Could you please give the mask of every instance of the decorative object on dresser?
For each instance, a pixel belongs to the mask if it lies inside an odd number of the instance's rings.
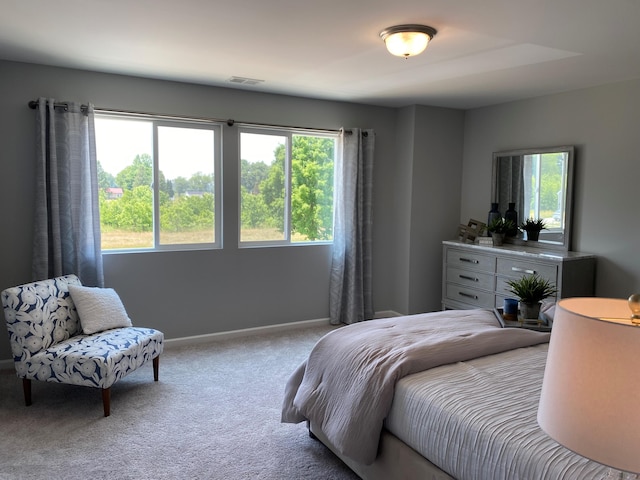
[[[508,204],[508,208],[505,212],[504,216],[505,220],[508,220],[512,222],[514,226],[507,234],[509,236],[516,236],[518,233],[518,213],[515,208],[515,202],[511,202]]]
[[[542,278],[536,274],[525,275],[517,279],[508,280],[507,283],[511,290],[518,298],[520,302],[520,312],[524,320],[538,320],[540,314],[541,302],[548,297],[555,295],[556,289],[548,279]]]
[[[490,236],[480,236],[482,237],[477,237],[475,243],[481,245],[485,245],[492,246],[493,244],[493,238]]]
[[[458,235],[458,239],[463,242],[468,242],[473,243],[482,236],[486,229],[486,224],[477,220],[470,219],[467,225],[459,224]]]
[[[511,298],[504,299],[504,303],[502,315],[505,320],[516,321],[518,317],[518,300]]]
[[[502,216],[498,208],[498,203],[493,203],[492,202],[490,211],[488,212],[487,225],[491,225],[496,219],[500,219],[503,217]]]
[[[539,241],[539,236],[541,231],[547,228],[544,219],[538,219],[528,218],[522,223],[520,227],[526,234],[526,241]]]
[[[640,437],[638,430],[640,415],[636,402],[640,395],[640,383],[637,377],[637,352],[640,341],[640,328],[633,323],[633,315],[637,314],[635,300],[603,298],[573,298],[560,301],[556,307],[553,338],[550,344],[542,386],[537,419],[542,430],[559,443],[574,452],[611,468],[605,479],[637,479],[640,472]]]
[[[453,240],[443,242],[443,271],[442,304],[443,309],[502,308],[505,299],[513,296],[507,281],[534,274],[549,281],[557,290],[556,294],[548,298],[550,302],[561,298],[577,296],[593,296],[596,259],[595,255],[575,252],[547,251],[541,249],[506,244],[498,248],[482,245],[472,245]]]
[[[505,236],[515,228],[517,228],[515,224],[514,225],[512,221],[503,219],[502,217],[496,217],[487,228],[490,233],[493,240],[493,246],[502,246]]]

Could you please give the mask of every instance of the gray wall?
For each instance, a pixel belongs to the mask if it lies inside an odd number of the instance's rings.
[[[470,218],[484,219],[490,207],[492,152],[507,149],[567,145],[576,145],[576,171],[574,200],[573,250],[598,254],[596,286],[596,296],[626,298],[632,293],[640,291],[640,255],[637,248],[640,243],[639,185],[640,173],[640,80],[626,82],[467,111],[465,115],[461,218],[465,222]]]
[[[398,263],[401,273],[402,291],[401,312],[415,313],[433,310],[435,305],[441,305],[442,259],[442,240],[454,238],[458,227],[457,219],[460,209],[460,197],[454,198],[450,192],[460,192],[462,167],[456,159],[462,156],[464,111],[420,106],[410,106],[400,110],[397,134],[400,156],[396,189],[398,205],[396,211],[402,226],[398,233],[401,243],[398,253]]]
[[[441,305],[442,292],[440,288],[432,288],[431,285],[442,285],[442,240],[455,238],[459,222],[451,222],[460,210],[460,195],[452,199],[451,192],[460,192],[461,184],[462,166],[454,159],[463,154],[463,137],[464,113],[456,110],[421,107],[416,107],[415,143],[412,179],[411,214],[412,221],[410,258],[409,311],[413,313],[430,310],[429,306],[437,302]]]
[[[440,241],[456,232],[459,198],[459,172],[461,164],[462,112],[422,106],[409,112],[388,108],[256,93],[251,91],[218,88],[0,61],[0,203],[4,216],[0,246],[0,289],[30,281],[33,210],[34,114],[26,102],[39,96],[93,103],[96,107],[153,113],[227,119],[239,121],[329,129],[344,127],[372,128],[377,132],[374,174],[374,306],[377,311],[392,310],[407,313],[440,309],[439,263],[441,256]],[[330,246],[303,246],[251,249],[237,249],[237,143],[232,140],[235,130],[225,127],[224,162],[224,249],[213,251],[165,252],[104,255],[105,283],[119,292],[135,324],[163,329],[167,339],[328,317],[328,276],[330,264]],[[11,358],[7,337],[0,335],[0,360]],[[415,186],[434,185],[438,203],[425,192],[416,193]],[[423,128],[428,128],[429,146],[419,140]],[[397,137],[400,123],[410,131],[410,135]],[[443,204],[456,212],[442,211]],[[426,218],[430,228],[422,226]]]
[[[638,219],[638,130],[640,123],[640,80],[622,83],[461,112],[457,110],[418,106],[396,109],[308,99],[7,62],[0,62],[0,203],[4,216],[0,247],[0,289],[30,281],[33,208],[34,113],[25,103],[39,96],[87,102],[106,108],[329,129],[357,126],[376,130],[376,154],[374,172],[374,306],[377,311],[393,310],[406,314],[440,309],[441,241],[454,237],[459,222],[485,218],[489,206],[492,151],[507,149],[571,144],[576,146],[576,174],[574,196],[574,250],[598,254],[596,293],[600,296],[625,297],[640,290],[640,256],[636,251],[640,230]],[[105,281],[119,292],[135,324],[157,327],[173,338],[328,317],[329,246],[237,249],[237,142],[227,141],[225,145],[224,184],[224,249],[215,251],[146,253],[105,255]],[[7,336],[0,336],[0,360],[10,358]]]

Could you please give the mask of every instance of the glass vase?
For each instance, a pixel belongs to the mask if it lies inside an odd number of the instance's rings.
[[[493,221],[498,218],[502,218],[500,211],[498,209],[498,203],[491,203],[491,208],[488,214],[487,226],[490,226]]]
[[[514,227],[510,229],[506,233],[507,236],[516,236],[518,232],[518,213],[515,208],[515,203],[508,203],[508,209],[506,210],[504,215],[505,221],[509,220],[513,223]]]

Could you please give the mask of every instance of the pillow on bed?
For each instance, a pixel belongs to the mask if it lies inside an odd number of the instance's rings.
[[[69,291],[78,313],[80,323],[84,334],[91,334],[115,328],[130,327],[132,323],[117,293],[111,288],[88,287],[75,285],[69,285]]]

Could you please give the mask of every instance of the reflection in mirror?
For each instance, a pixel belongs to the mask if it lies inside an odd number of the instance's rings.
[[[525,242],[521,234],[505,241],[536,247],[558,249],[568,251],[570,247],[573,164],[574,148],[570,146],[561,147],[530,149],[494,153],[493,165],[492,202],[498,203],[498,208],[503,216],[513,202],[517,215],[519,225],[528,218],[544,220],[547,229],[541,230],[538,242]]]

